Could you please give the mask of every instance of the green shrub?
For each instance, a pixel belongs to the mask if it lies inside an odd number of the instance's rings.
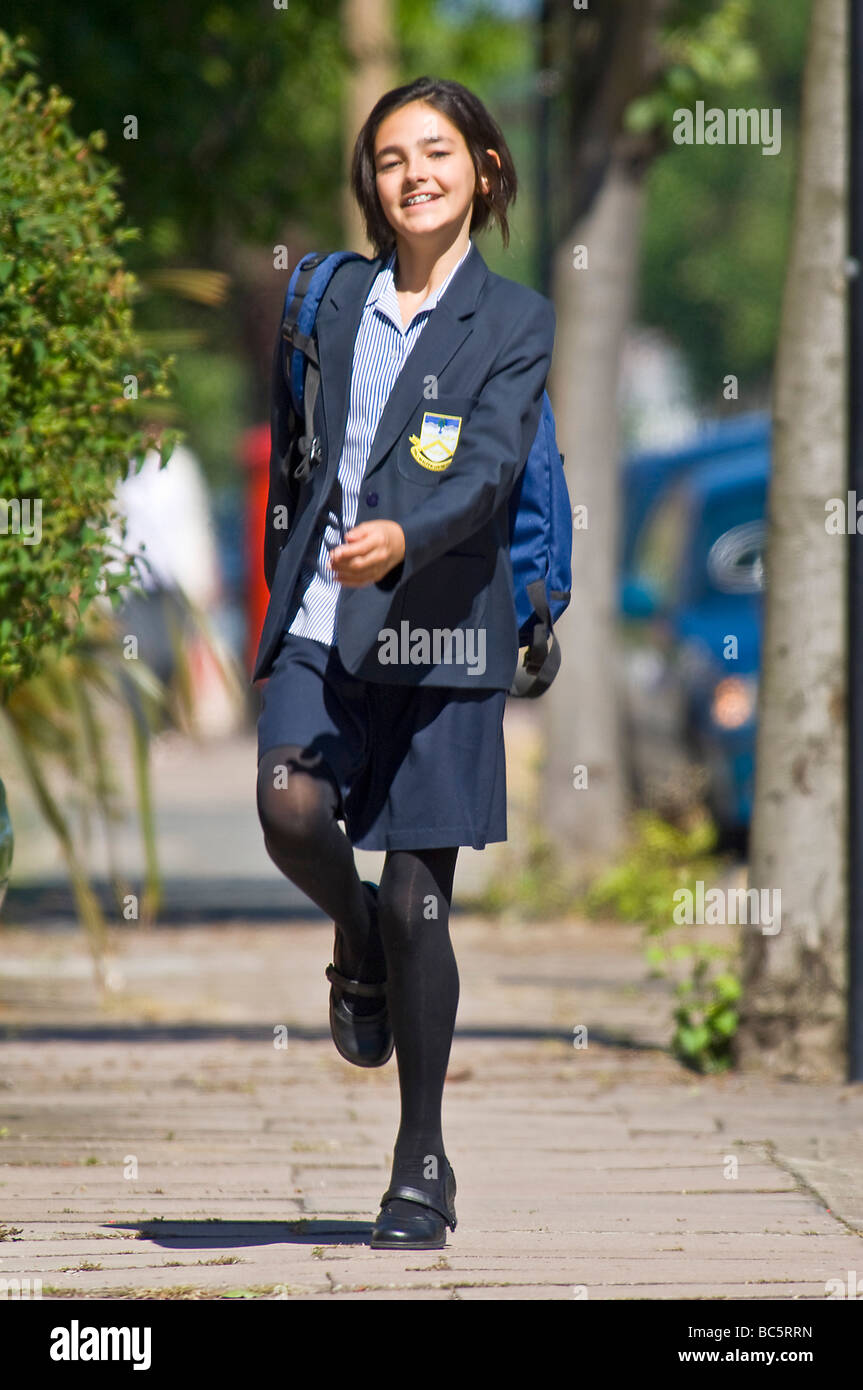
[[[139,464],[150,442],[141,404],[168,395],[164,365],[145,347],[133,327],[132,304],[138,292],[137,280],[125,271],[119,248],[139,233],[117,224],[123,209],[113,188],[119,174],[96,152],[105,146],[101,131],[79,140],[65,120],[72,102],[53,86],[44,95],[29,70],[35,61],[22,42],[0,33],[0,368],[0,700],[40,670],[46,647],[65,653],[82,640],[84,612],[99,593],[116,604],[120,589],[134,578],[121,545],[111,545],[105,527],[117,521],[114,497],[117,480]],[[175,437],[167,431],[160,442],[163,463],[169,456]]]

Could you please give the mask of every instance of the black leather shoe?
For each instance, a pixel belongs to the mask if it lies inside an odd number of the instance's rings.
[[[381,1198],[381,1210],[374,1227],[370,1242],[371,1248],[386,1248],[416,1250],[445,1248],[446,1242],[446,1228],[456,1229],[457,1221],[455,1209],[456,1181],[450,1163],[446,1160],[445,1181],[441,1192],[441,1184],[432,1184],[424,1191],[410,1185],[393,1184]],[[397,1201],[415,1203],[415,1215],[397,1214],[392,1205]]]
[[[337,1050],[344,1059],[360,1067],[370,1068],[385,1065],[394,1051],[394,1042],[386,999],[386,981],[372,983],[352,980],[344,976],[331,963],[324,972],[331,983],[329,1006],[330,1031]],[[379,997],[384,1001],[381,1008],[372,1014],[358,1015],[345,1005],[343,998],[345,993],[371,998]],[[378,886],[364,882],[376,898]]]

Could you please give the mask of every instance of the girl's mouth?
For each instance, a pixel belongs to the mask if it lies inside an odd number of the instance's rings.
[[[423,206],[432,201],[436,200],[443,195],[431,194],[419,194],[412,195],[401,204],[406,208],[414,206]]]

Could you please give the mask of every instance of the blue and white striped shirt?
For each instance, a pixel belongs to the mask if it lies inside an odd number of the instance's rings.
[[[474,245],[472,238],[463,256],[439,287],[429,294],[405,330],[394,285],[395,248],[373,283],[363,310],[355,344],[345,438],[334,487],[329,500],[327,518],[315,565],[305,560],[296,588],[303,598],[286,631],[333,645],[337,634],[337,606],[342,586],[327,567],[328,549],[343,542],[345,533],[355,524],[363,475],[383,409],[399,374],[441,296]]]

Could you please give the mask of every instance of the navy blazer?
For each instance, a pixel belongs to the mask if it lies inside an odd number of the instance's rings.
[[[383,410],[363,476],[355,523],[384,518],[400,523],[407,541],[403,560],[379,581],[354,588],[342,586],[337,607],[337,648],[345,668],[362,679],[388,683],[509,690],[519,657],[509,538],[508,498],[536,436],[553,347],[556,314],[550,301],[533,290],[490,271],[475,244],[436,305],[399,374]],[[311,546],[316,554],[326,524],[327,500],[335,482],[345,434],[354,345],[367,295],[384,259],[346,261],[333,276],[315,321],[322,377],[314,418],[324,457],[299,479],[295,475],[299,454],[289,424],[288,390],[281,367],[279,339],[273,355],[270,476],[264,560],[270,598],[251,682],[270,675],[289,613],[304,557]],[[432,417],[444,416],[444,443],[422,450],[442,424]]]

